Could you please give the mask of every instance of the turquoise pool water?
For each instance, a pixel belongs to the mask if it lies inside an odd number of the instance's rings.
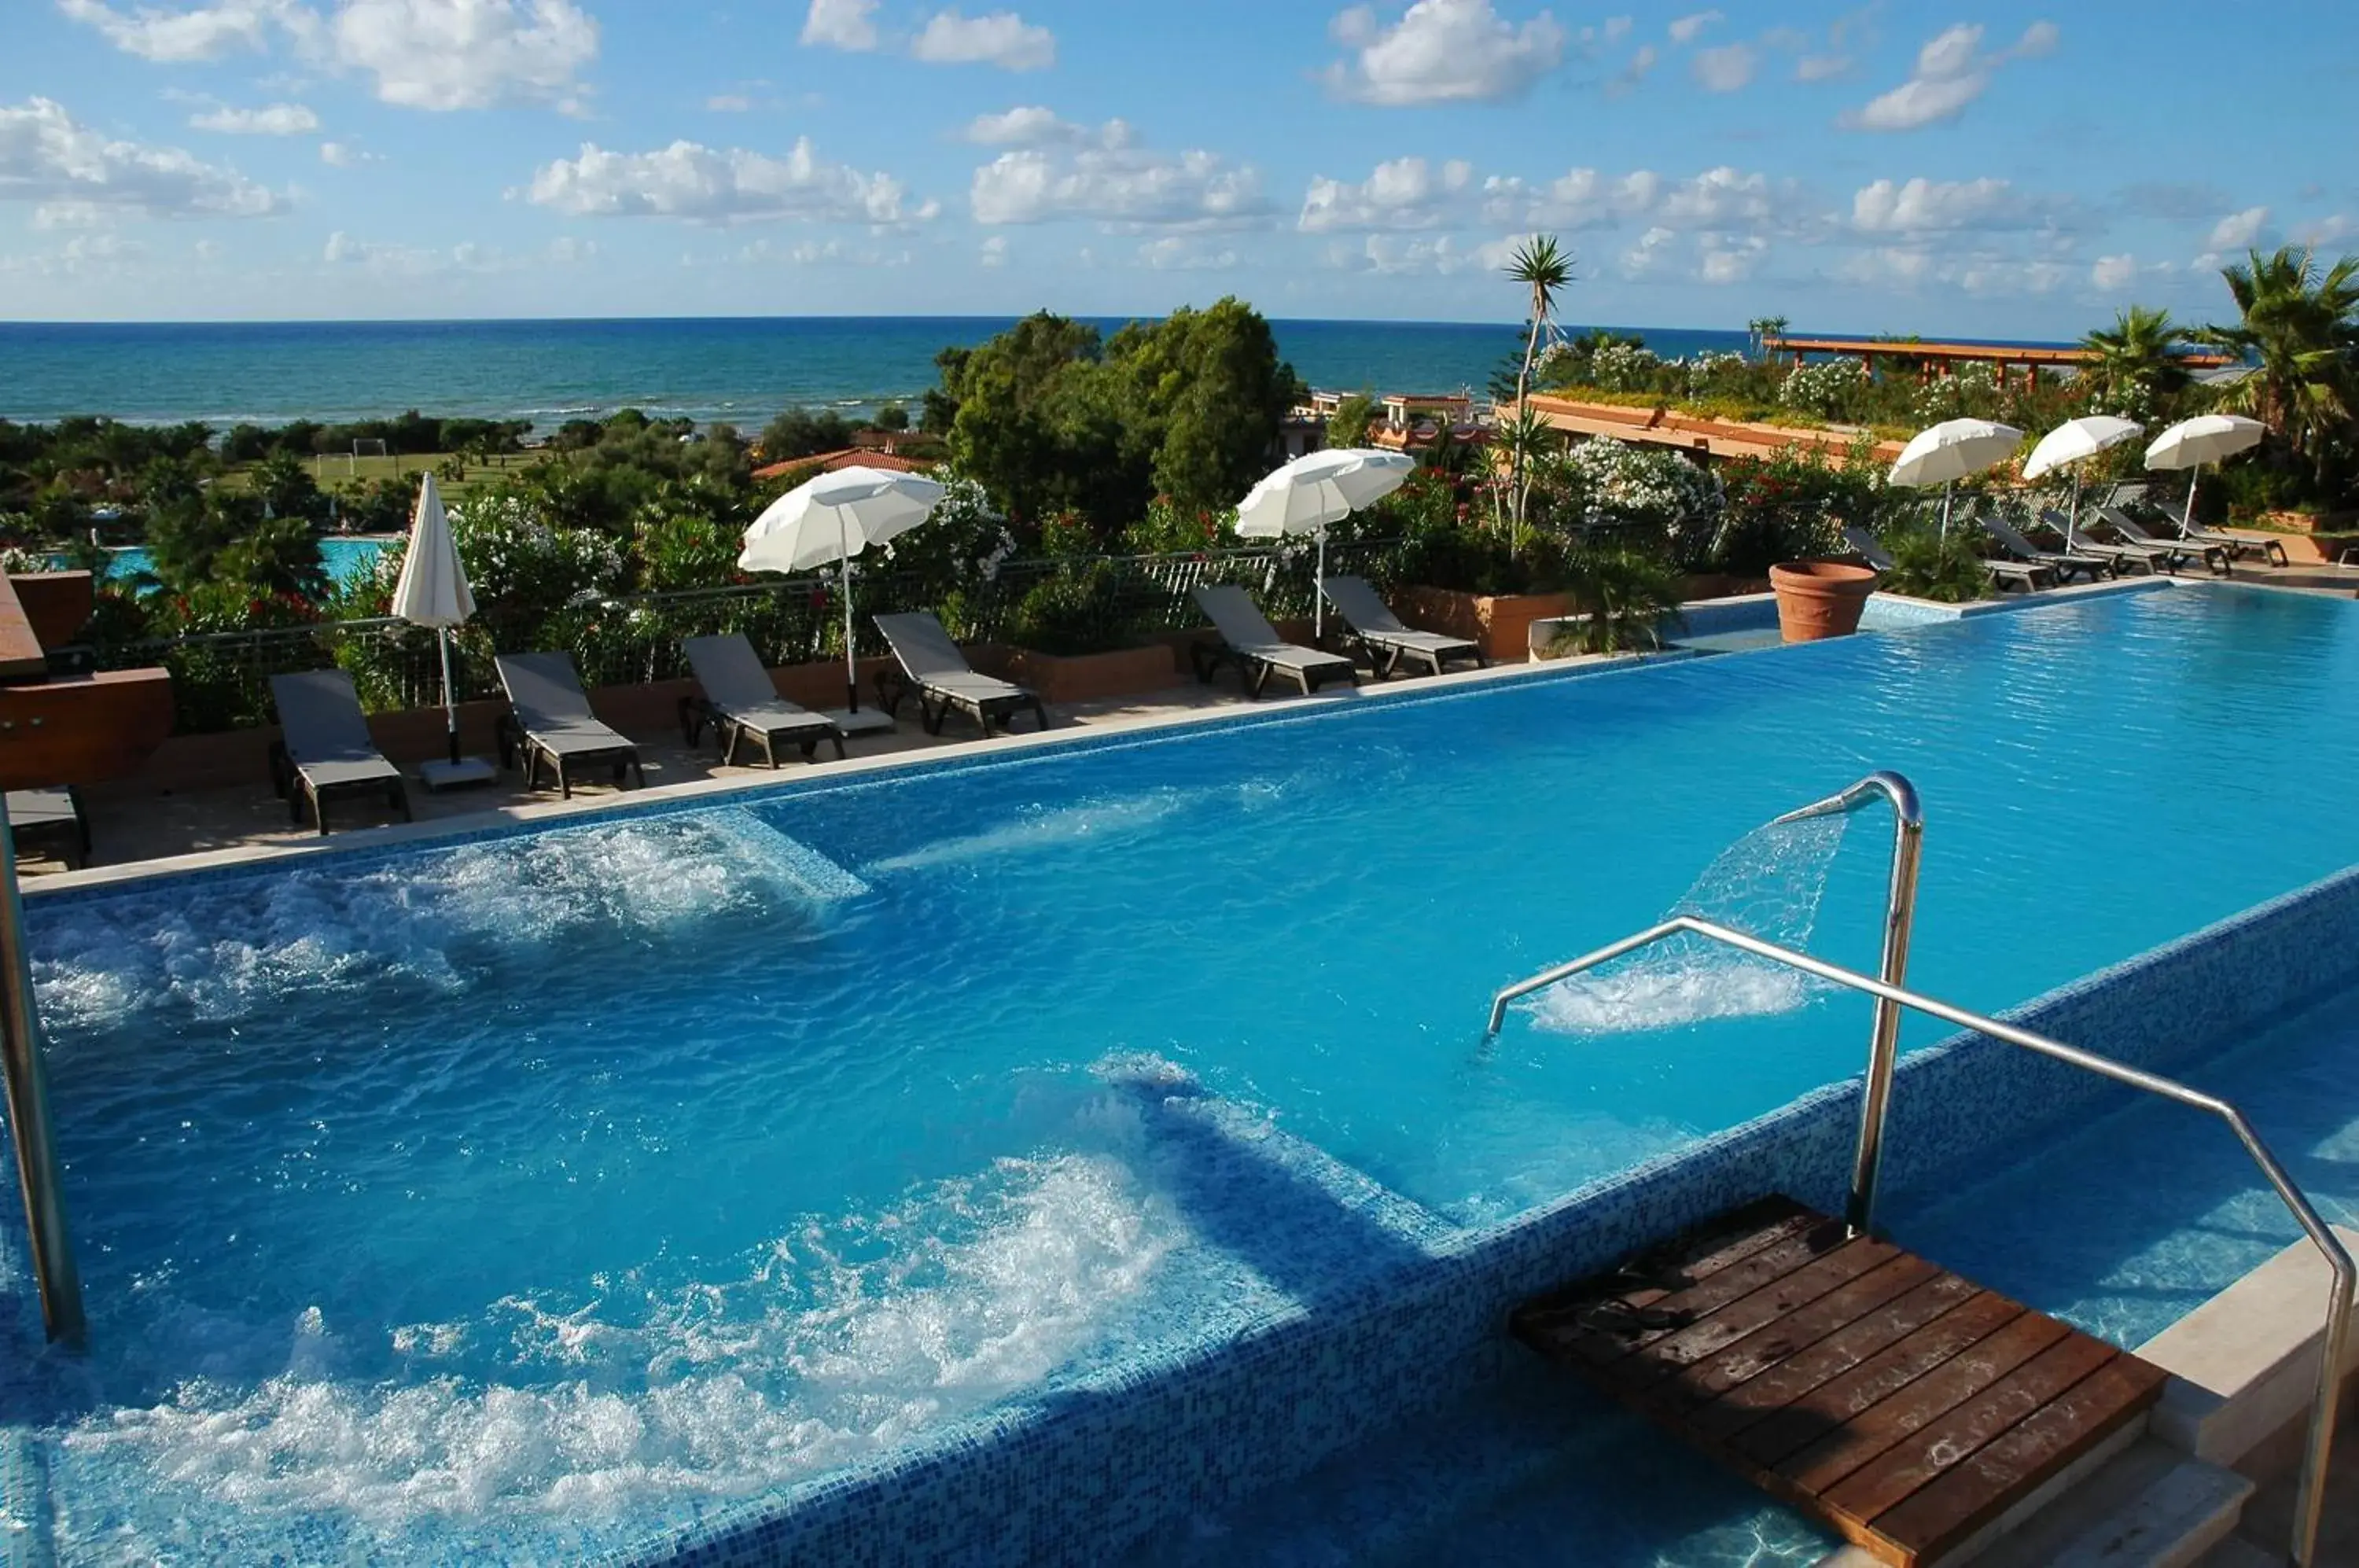
[[[1979,1174],[1933,1191],[1900,1191],[1888,1207],[1889,1224],[1910,1246],[1996,1289],[2035,1295],[2043,1307],[2118,1344],[2135,1348],[2302,1236],[2298,1225],[2227,1129],[2199,1115],[2125,1090],[2109,1096],[2066,1134],[2053,1130],[1995,1150]],[[2248,1040],[2172,1068],[2179,1077],[2240,1107],[2330,1224],[2359,1226],[2359,991],[2337,996]]]
[[[1856,1071],[1864,1021],[1850,1006],[1740,977],[1750,1016],[1686,1022],[1725,1006],[1728,975],[1675,967],[1541,1003],[1486,1050],[1482,1012],[1498,984],[1653,920],[1723,848],[1770,815],[1881,766],[1912,775],[1930,814],[1914,982],[1994,1011],[2350,863],[2359,831],[2323,814],[2295,833],[2237,831],[2252,802],[2297,799],[2359,763],[2359,617],[2351,604],[2224,588],[2128,594],[1843,642],[1506,685],[1412,703],[1303,707],[1278,722],[846,781],[461,845],[32,904],[37,971],[94,1331],[87,1363],[44,1361],[11,1405],[35,1435],[69,1559],[146,1558],[234,1539],[252,1555],[559,1561],[647,1536],[704,1507],[893,1449],[955,1417],[1178,1338],[1317,1301],[1369,1263],[1312,1203],[1273,1221],[1270,1192],[1208,1179],[1185,1138],[1125,1081],[1186,1073],[1460,1225],[1492,1222]],[[1884,841],[1858,827],[1828,863],[1812,945],[1842,963],[1872,961]]]
[[[370,570],[388,541],[376,539],[326,538],[319,541],[322,561],[331,581],[342,583]],[[131,547],[110,550],[105,577],[111,581],[129,581],[150,570],[150,560],[145,549]]]

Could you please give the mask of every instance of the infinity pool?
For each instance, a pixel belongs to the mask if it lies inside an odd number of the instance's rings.
[[[77,1562],[212,1555],[554,1562],[649,1540],[710,1507],[895,1449],[953,1419],[1180,1338],[1317,1302],[1370,1261],[1320,1205],[1212,1165],[1149,1086],[1191,1082],[1421,1204],[1436,1233],[1498,1220],[1857,1071],[1864,1030],[1851,1007],[1767,986],[1717,1020],[1731,976],[1668,970],[1646,984],[1547,998],[1484,1048],[1484,1004],[1499,984],[1654,920],[1724,848],[1770,816],[1881,766],[1915,778],[1930,814],[1914,983],[1992,1011],[2358,860],[2359,831],[2331,811],[2256,832],[2255,811],[2359,768],[2359,615],[2345,603],[2195,586],[2105,597],[1804,648],[1480,686],[1415,702],[1304,704],[1257,722],[774,789],[690,810],[629,809],[587,825],[31,901],[37,973],[92,1326],[87,1359],[42,1358],[8,1396],[44,1466],[62,1554]],[[1872,964],[1885,843],[1867,819],[1756,878],[1837,962]]]

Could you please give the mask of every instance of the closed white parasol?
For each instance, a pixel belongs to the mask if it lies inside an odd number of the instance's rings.
[[[1919,488],[1940,485],[1944,487],[1941,529],[1944,538],[1949,525],[1952,488],[1956,481],[1989,468],[2012,455],[2023,438],[2023,431],[1997,422],[1973,419],[1956,419],[1926,429],[1909,441],[1888,475],[1892,484]]]
[[[1247,538],[1313,537],[1318,542],[1314,599],[1314,633],[1323,631],[1323,583],[1326,538],[1331,525],[1396,491],[1416,468],[1415,461],[1405,453],[1381,450],[1342,448],[1312,452],[1286,464],[1259,480],[1238,507],[1237,532]]]
[[[2263,422],[2237,415],[2208,414],[2186,419],[2164,431],[2147,449],[2144,465],[2150,471],[2190,469],[2190,486],[2180,525],[2182,536],[2190,530],[2201,467],[2238,454],[2260,443],[2268,431]]]
[[[850,561],[868,548],[883,544],[926,521],[946,493],[940,483],[915,474],[850,465],[819,476],[777,498],[746,528],[738,564],[743,570],[792,572],[839,562],[847,673],[848,713],[859,713]]]
[[[476,606],[458,554],[447,511],[432,473],[422,476],[403,563],[391,603],[391,613],[413,624],[437,630],[448,735],[448,761],[427,763],[419,770],[421,778],[431,789],[493,781],[496,773],[485,760],[462,757],[451,661],[451,630],[470,619]]]

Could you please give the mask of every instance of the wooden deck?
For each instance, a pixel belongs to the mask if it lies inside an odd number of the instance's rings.
[[[1516,1336],[1896,1568],[1934,1563],[2136,1417],[2159,1396],[2166,1375],[2137,1358],[1880,1240],[1845,1238],[1842,1224],[1779,1196],[1750,1204],[1638,1258],[1613,1274],[1579,1282],[1515,1311]]]

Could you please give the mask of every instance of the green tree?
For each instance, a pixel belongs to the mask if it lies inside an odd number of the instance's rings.
[[[1354,393],[1342,399],[1328,421],[1326,436],[1329,446],[1338,448],[1358,448],[1365,445],[1375,406],[1373,397],[1366,393]]]
[[[273,451],[255,467],[251,486],[271,516],[315,521],[324,516],[327,502],[304,459],[293,452],[281,449]]]
[[[2189,375],[2179,353],[2189,334],[2171,320],[2167,310],[2134,305],[2118,312],[2114,325],[2087,332],[2081,345],[2096,357],[2083,368],[2083,376],[2095,400],[2104,408],[2129,418],[2149,418],[2188,386]]]
[[[910,425],[910,417],[908,408],[900,402],[886,402],[876,409],[873,422],[875,429],[890,432],[907,431]]]
[[[2322,270],[2308,248],[2283,246],[2268,256],[2253,250],[2245,261],[2224,267],[2222,273],[2241,316],[2234,325],[2206,329],[2197,336],[2256,364],[2257,373],[2230,391],[2227,401],[2268,423],[2284,437],[2294,454],[2310,462],[2316,483],[2324,487],[2337,447],[2347,444],[2354,407],[2354,359],[2359,359],[2359,256],[2346,256]]]
[[[815,411],[799,406],[783,410],[766,426],[756,444],[766,463],[789,461],[823,452],[842,451],[851,445],[854,429],[843,416],[832,409]]]
[[[223,547],[215,557],[211,576],[214,583],[255,596],[287,595],[315,601],[325,596],[329,582],[315,534],[304,518],[284,515],[255,522],[250,529]]]

